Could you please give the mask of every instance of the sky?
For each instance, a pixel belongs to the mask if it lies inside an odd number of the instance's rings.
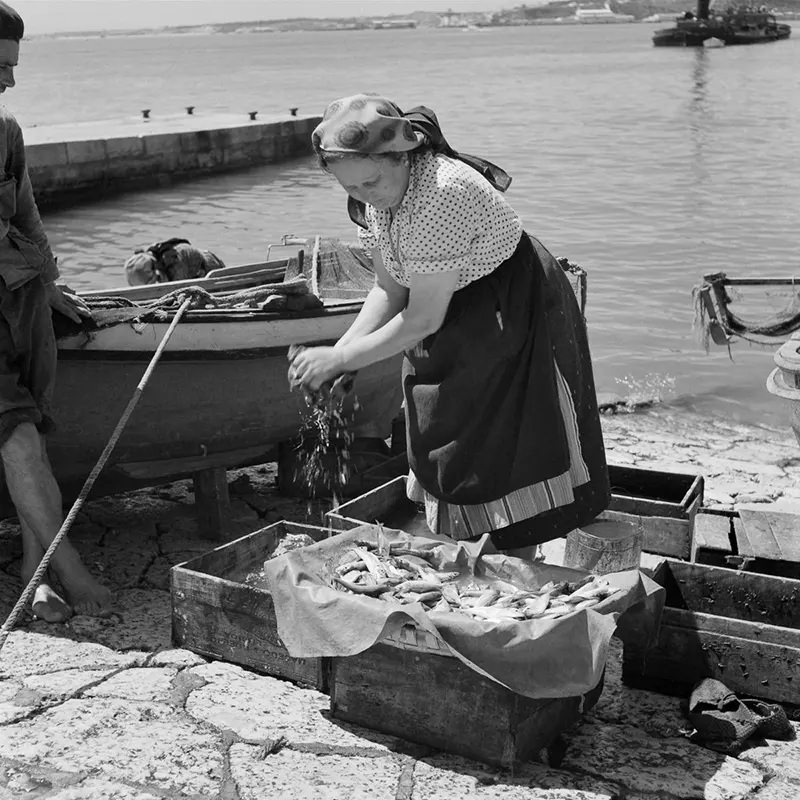
[[[417,10],[441,12],[451,8],[454,12],[491,11],[518,6],[518,0],[384,0],[9,0],[24,18],[27,35],[88,30],[146,28],[176,25],[190,25],[206,23],[308,17],[380,16],[408,13]]]

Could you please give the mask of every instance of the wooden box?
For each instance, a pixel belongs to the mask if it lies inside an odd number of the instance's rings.
[[[717,678],[742,697],[754,697],[800,705],[800,581],[666,558],[654,571],[654,579],[666,588],[666,600],[656,645],[646,650],[625,646],[623,661],[623,681],[630,686],[686,696],[696,682],[705,677]]]
[[[786,577],[800,579],[800,515],[786,511],[780,511],[764,506],[742,507],[736,512],[723,512],[702,510],[696,515],[693,560],[697,562]]]
[[[599,519],[618,519],[639,524],[643,534],[643,550],[652,553],[688,559],[692,552],[694,517],[703,500],[703,480],[701,476],[662,472],[613,465],[608,468],[612,487],[612,499],[608,510],[599,515]],[[406,498],[405,489],[405,470],[397,477],[390,479],[382,485],[342,505],[327,515],[329,523],[338,530],[347,530],[358,524],[380,522],[389,527],[398,528],[413,534],[429,534],[423,511]]]
[[[296,659],[289,655],[278,635],[276,617],[271,594],[266,589],[244,582],[247,575],[261,570],[264,562],[286,534],[306,534],[317,542],[331,533],[324,528],[281,521],[217,548],[201,556],[175,566],[171,571],[172,616],[173,642],[177,645],[205,656],[245,666],[266,674],[325,691],[328,685],[328,665],[326,659]]]
[[[676,558],[687,559],[691,557],[693,546],[694,518],[703,501],[704,485],[702,476],[689,474],[667,472],[626,466],[608,465],[612,496],[609,509],[602,514],[601,518],[635,520],[640,523],[643,533],[643,551]]]
[[[452,656],[380,643],[355,656],[331,659],[331,713],[335,718],[492,765],[512,769],[550,747],[558,736],[580,720],[582,712],[594,706],[602,691],[602,679],[595,689],[583,696],[536,700],[519,695],[474,671]]]

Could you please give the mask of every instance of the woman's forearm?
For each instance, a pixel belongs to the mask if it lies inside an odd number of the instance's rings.
[[[365,335],[354,338],[346,343],[337,345],[346,371],[354,371],[400,353],[414,346],[426,336],[434,331],[409,315],[406,309],[395,315],[379,328]]]
[[[339,348],[354,340],[372,333],[380,328],[403,309],[404,305],[400,299],[389,294],[377,284],[369,292],[360,311],[352,325],[338,341],[334,347]]]

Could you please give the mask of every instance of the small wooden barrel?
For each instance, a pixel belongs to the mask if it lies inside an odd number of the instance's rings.
[[[563,566],[586,570],[597,575],[639,568],[641,556],[643,533],[638,523],[614,520],[597,520],[567,534]]]

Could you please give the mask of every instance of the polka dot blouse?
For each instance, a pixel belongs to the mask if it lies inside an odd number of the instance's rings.
[[[366,206],[367,230],[358,228],[360,243],[367,249],[378,247],[389,275],[403,286],[409,287],[412,272],[426,274],[459,270],[458,290],[491,272],[512,255],[518,244],[523,230],[519,217],[499,192],[475,170],[460,161],[428,151],[413,159],[408,188],[393,221],[389,211]]]

